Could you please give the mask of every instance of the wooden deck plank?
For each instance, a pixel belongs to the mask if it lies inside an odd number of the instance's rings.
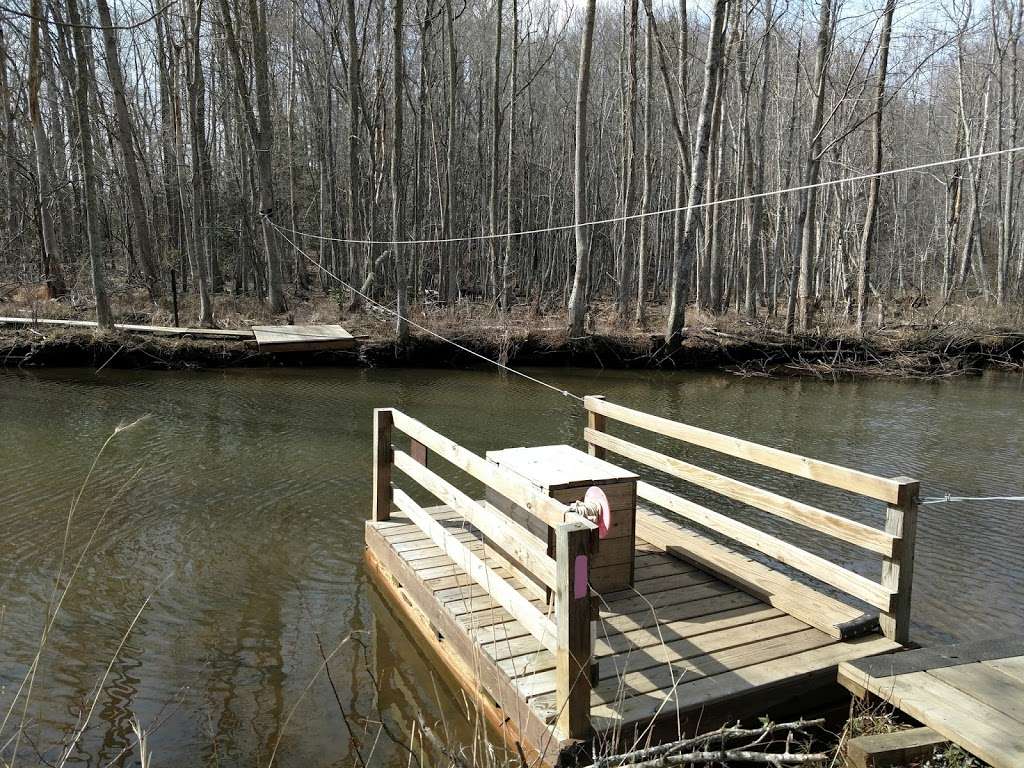
[[[844,638],[844,627],[860,620],[863,615],[862,611],[824,594],[705,536],[638,506],[636,522],[637,535],[649,541],[656,541],[663,550],[708,570],[778,608],[839,639]]]
[[[767,638],[750,640],[756,634],[753,628],[742,628],[748,642],[734,647],[728,647],[718,652],[698,653],[689,658],[661,663],[654,661],[646,654],[622,654],[617,660],[621,662],[619,669],[610,669],[592,692],[592,707],[612,704],[619,700],[671,689],[677,685],[731,671],[762,662],[793,655],[837,642],[825,634],[801,624],[802,629]],[[543,672],[517,679],[516,686],[529,698],[544,697],[554,690],[552,673]],[[554,707],[553,697],[540,702],[541,708]],[[634,662],[641,668],[633,669]],[[733,630],[733,634],[742,634],[737,630]]]
[[[270,326],[253,326],[252,331],[261,351],[276,352],[287,352],[350,349],[356,345],[356,339],[340,325],[332,324],[330,325],[292,325]]]
[[[774,617],[752,623],[745,615],[743,623],[730,622],[722,629],[673,641],[655,642],[643,647],[635,647],[619,653],[604,653],[598,657],[599,669],[599,680],[615,680],[624,675],[663,665],[672,664],[715,652],[805,630],[808,626],[789,616]],[[553,661],[549,654],[535,653],[526,656],[499,661],[499,665],[514,677],[532,676],[554,669]]]
[[[983,661],[982,663],[993,668],[998,670],[1004,674],[1024,683],[1024,656],[1019,656],[1015,657]]]
[[[964,693],[1016,720],[1024,733],[1024,685],[1019,680],[981,662],[976,662],[958,666],[929,670],[929,674]]]
[[[776,685],[793,682],[822,673],[831,674],[838,664],[849,659],[889,652],[900,647],[886,638],[875,635],[849,641],[835,642],[807,651],[689,681],[682,681],[676,691],[668,688],[615,703],[603,704],[591,709],[596,728],[607,729],[639,722],[646,722],[663,711],[666,698],[680,701],[680,710],[690,711],[714,705],[735,696],[752,695]]]
[[[859,670],[854,665],[843,665],[843,674],[873,693],[953,741],[996,768],[1018,768],[1024,764],[1024,728],[1020,722],[999,711],[941,680],[929,672],[921,671],[888,677],[874,677]]]
[[[622,629],[623,622],[618,620],[606,620],[598,629],[595,650],[600,654],[606,650],[610,653],[620,653],[628,649],[635,639],[639,639],[643,647],[659,641],[659,637],[673,637],[673,632],[686,631],[687,626],[709,625],[714,630],[716,621],[727,621],[732,613],[739,611],[774,611],[774,615],[781,615],[776,609],[771,609],[745,593],[734,591],[725,594],[692,601],[669,607],[658,615],[648,612],[637,617],[630,617],[635,624],[627,629]],[[503,648],[526,634],[526,630],[513,621],[474,628],[474,635],[484,648],[497,644]],[[509,655],[520,655],[530,652],[530,647],[521,645],[510,648],[526,648],[518,652],[509,651]],[[659,621],[675,623],[659,625]]]

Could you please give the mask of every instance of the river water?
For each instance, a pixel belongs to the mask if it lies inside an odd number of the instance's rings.
[[[144,723],[158,765],[269,765],[292,766],[353,765],[353,745],[340,710],[345,712],[362,754],[376,765],[407,765],[408,755],[377,726],[382,719],[397,740],[407,740],[412,719],[447,720],[452,740],[470,740],[472,729],[457,715],[463,705],[382,603],[362,567],[363,522],[369,514],[371,409],[397,406],[478,452],[509,446],[580,442],[584,417],[574,401],[517,378],[481,371],[298,369],[182,373],[73,370],[0,371],[0,721],[0,754],[11,758],[11,737],[23,721],[18,765],[58,761],[63,745],[74,744],[70,764],[114,765],[132,740],[131,717]],[[879,474],[920,478],[924,495],[1024,495],[1024,378],[1000,373],[945,382],[765,380],[714,374],[566,370],[530,371],[574,393],[603,393],[616,402]],[[914,639],[921,643],[1020,634],[1024,628],[1024,502],[974,502],[922,506],[914,594]],[[676,449],[676,454],[879,526],[885,517],[880,504],[862,503],[710,454]],[[750,509],[734,509],[684,486],[690,496],[758,523],[875,578],[879,563],[853,550],[829,546]],[[36,675],[27,674],[40,642],[58,571],[69,586],[46,640]],[[90,467],[116,427],[146,417],[110,440],[86,483]],[[331,679],[318,675],[327,654]]]

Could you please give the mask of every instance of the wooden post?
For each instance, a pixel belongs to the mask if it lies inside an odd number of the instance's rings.
[[[172,297],[173,319],[175,327],[179,327],[178,295],[176,277],[176,271],[173,267],[170,271],[170,276]]]
[[[590,712],[591,682],[591,602],[589,582],[592,531],[584,522],[572,521],[556,526],[556,577],[557,583],[555,606],[557,632],[556,687],[557,724],[565,739],[581,739],[591,734]]]
[[[595,412],[587,408],[587,427],[595,431],[605,432],[606,428],[606,416]],[[592,444],[588,444],[588,450],[590,455],[600,459],[604,459],[606,454],[606,449]],[[590,397],[603,400],[606,396],[600,395],[589,396]]]
[[[886,532],[895,537],[892,557],[883,558],[881,578],[881,585],[895,592],[890,611],[881,613],[879,619],[880,626],[885,636],[904,645],[909,641],[912,588],[918,507],[919,482],[910,478],[893,478],[900,483],[897,504],[887,506]]]
[[[373,504],[372,508],[373,520],[379,522],[388,520],[391,514],[392,500],[391,474],[393,457],[392,438],[393,413],[391,408],[374,409],[374,426],[373,443],[374,455],[373,478]]]

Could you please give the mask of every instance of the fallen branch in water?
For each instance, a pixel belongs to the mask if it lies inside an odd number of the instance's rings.
[[[823,753],[790,752],[794,734],[806,735],[807,729],[823,725],[823,719],[776,724],[765,721],[760,728],[725,727],[694,737],[626,753],[598,758],[594,762],[594,768],[660,768],[673,765],[740,762],[761,763],[776,766],[812,765],[824,763],[829,757]],[[779,734],[785,734],[784,752],[773,752],[768,749],[776,740],[768,738]],[[726,742],[741,742],[746,742],[727,748]],[[720,749],[708,748],[717,741]]]

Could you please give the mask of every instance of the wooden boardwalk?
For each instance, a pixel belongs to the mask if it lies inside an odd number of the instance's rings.
[[[598,742],[628,745],[642,731],[657,739],[677,737],[678,728],[711,727],[727,720],[763,714],[779,704],[833,687],[839,663],[898,650],[907,636],[917,484],[912,480],[879,478],[668,421],[588,397],[590,457],[564,446],[492,452],[490,462],[397,410],[376,411],[373,515],[366,525],[367,563],[386,600],[400,612],[504,735],[554,765],[562,751]],[[716,450],[885,501],[890,513],[886,530],[878,530],[612,437],[606,430],[612,418],[682,440],[716,445]],[[698,484],[881,555],[881,579],[875,582],[773,536],[648,483],[596,456],[610,451]],[[748,555],[733,543],[789,565],[877,610],[852,605]],[[618,517],[607,527],[591,489],[577,488],[580,501],[571,502],[571,483],[592,476]],[[438,473],[453,467],[485,485],[487,500],[474,499]],[[612,570],[627,582],[595,588]],[[408,452],[392,444],[396,431],[408,436]],[[550,464],[557,456],[564,459],[565,483]],[[623,570],[620,551],[625,544],[633,567]],[[421,505],[424,490],[441,504]],[[399,472],[410,492],[399,488]]]
[[[254,338],[252,330],[240,329],[219,329],[184,327],[177,327],[115,323],[114,328],[118,330],[140,333],[149,333],[157,335],[182,336],[192,336],[198,338],[239,339],[246,339],[250,340]],[[7,324],[27,326],[42,325],[69,327],[96,328],[96,321],[13,317],[0,317],[0,324]]]
[[[274,352],[292,352],[325,350],[350,349],[356,345],[356,339],[341,325],[295,325],[273,326],[253,326],[252,330],[261,351]]]
[[[847,662],[840,665],[838,675],[840,682],[858,696],[873,696],[886,701],[996,768],[1019,768],[1024,765],[1024,641],[1016,638],[1011,640],[974,642],[916,650],[890,657]]]
[[[344,328],[338,324],[318,325],[268,325],[254,326],[249,329],[235,329],[176,327],[134,324],[114,323],[115,330],[164,336],[187,337],[206,339],[227,339],[245,341],[256,341],[261,351],[274,353],[331,350],[346,350],[355,347],[357,339]],[[50,326],[80,328],[97,328],[96,321],[14,317],[0,317],[0,323],[23,326]]]

